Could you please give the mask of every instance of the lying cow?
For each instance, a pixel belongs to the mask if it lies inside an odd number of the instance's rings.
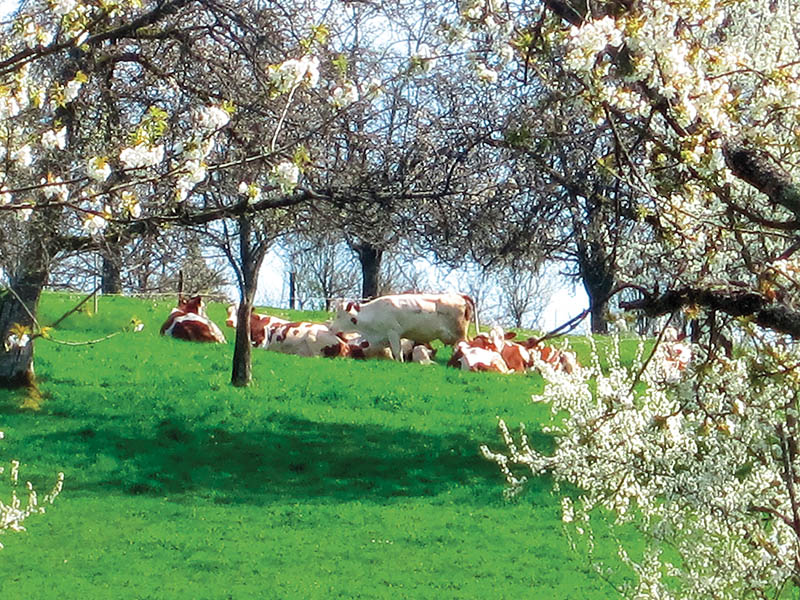
[[[332,333],[326,325],[307,322],[291,322],[285,319],[251,312],[250,321],[250,337],[254,346],[282,353],[311,357],[316,356],[332,357],[349,355],[349,347],[342,337]],[[225,325],[235,328],[238,322],[238,305],[230,305]]]
[[[533,359],[528,349],[521,344],[511,341],[516,336],[516,332],[505,332],[498,325],[491,329],[489,333],[480,333],[471,341],[476,345],[480,345],[485,348],[497,352],[501,356],[507,367],[509,372],[523,373],[533,366]]]
[[[349,355],[356,359],[393,359],[392,351],[388,347],[371,345],[367,339],[357,333],[340,334],[345,340],[349,348]],[[428,343],[419,344],[406,338],[401,338],[401,350],[403,362],[415,362],[423,364],[430,364],[437,351]]]
[[[187,300],[179,298],[177,309],[173,309],[160,330],[161,335],[168,335],[175,338],[190,341],[221,343],[226,343],[224,335],[217,325],[206,316],[204,303],[199,295]]]
[[[343,357],[349,355],[349,347],[343,338],[332,332],[328,326],[320,323],[302,322],[270,323],[266,328],[266,335],[265,340],[261,347],[278,352],[303,356]]]
[[[404,294],[383,296],[362,304],[351,302],[343,309],[338,310],[336,316],[330,323],[331,330],[337,333],[357,333],[368,343],[370,348],[390,348],[396,361],[404,361],[401,349],[401,338],[413,339],[418,343],[428,343],[437,339],[446,344],[453,345],[467,337],[468,324],[474,313],[474,302],[466,295],[452,293],[448,294]]]
[[[529,338],[521,344],[529,351],[532,360],[531,367],[535,366],[535,359],[550,365],[554,370],[558,371],[562,370],[569,374],[574,373],[580,366],[574,353],[570,351],[562,350],[549,346],[543,344],[535,338]]]
[[[271,326],[290,323],[287,320],[272,316],[254,313],[256,312],[251,310],[250,319],[250,337],[252,345],[258,347],[263,347],[267,333],[267,329]],[[228,307],[227,311],[226,326],[236,329],[238,323],[238,304],[233,304]]]
[[[491,371],[501,373],[508,373],[509,370],[500,353],[491,347],[486,347],[482,338],[477,341],[473,340],[469,341],[463,340],[457,343],[454,349],[453,354],[447,364],[451,367],[455,367],[468,371]]]

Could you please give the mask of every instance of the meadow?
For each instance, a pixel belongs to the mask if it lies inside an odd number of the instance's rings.
[[[145,323],[143,332],[120,334],[102,342],[73,346],[37,339],[36,362],[41,398],[0,389],[0,461],[20,460],[21,479],[30,480],[41,494],[49,491],[59,470],[65,473],[64,491],[47,513],[26,520],[27,531],[2,536],[0,589],[5,597],[150,599],[357,598],[496,598],[599,599],[614,596],[613,588],[571,544],[561,525],[559,501],[547,476],[532,481],[526,494],[514,501],[504,500],[502,476],[477,450],[483,442],[498,448],[497,417],[511,424],[525,422],[535,444],[545,449],[553,442],[540,428],[552,418],[548,408],[529,399],[543,387],[539,375],[506,376],[487,373],[465,373],[444,367],[450,349],[439,349],[436,366],[306,358],[253,350],[254,385],[244,390],[229,385],[233,335],[227,328],[228,345],[192,344],[158,336],[158,329],[175,302],[102,297],[97,314],[85,310],[68,317],[52,335],[59,340],[81,343],[117,332],[134,317]],[[53,322],[79,300],[79,295],[45,294],[40,311],[41,324]],[[631,574],[615,562],[614,546],[600,534],[597,552],[615,566],[612,583],[621,583]],[[208,315],[222,326],[226,306],[212,303]],[[9,500],[8,477],[2,476],[0,499]],[[323,321],[324,313],[292,313]],[[576,346],[583,355],[587,346],[576,339]]]

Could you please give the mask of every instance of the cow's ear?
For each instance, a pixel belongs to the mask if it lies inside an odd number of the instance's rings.
[[[512,331],[509,331],[505,333],[504,339],[509,340],[513,339],[516,337],[517,333]]]

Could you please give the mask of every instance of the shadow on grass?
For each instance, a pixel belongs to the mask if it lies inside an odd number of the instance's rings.
[[[381,502],[400,497],[431,496],[460,488],[466,501],[490,502],[501,498],[502,479],[497,467],[479,455],[479,442],[464,435],[431,435],[370,425],[331,424],[284,417],[273,417],[258,431],[231,433],[220,427],[206,427],[171,419],[163,420],[148,439],[124,437],[112,429],[87,427],[44,436],[45,446],[67,464],[73,456],[96,457],[96,464],[69,487],[93,493],[106,489],[136,495],[204,497],[219,503],[268,503],[277,500],[318,498],[339,501],[355,500]],[[551,483],[543,479],[532,482],[529,493],[549,493]],[[542,434],[532,436],[532,444],[547,448],[552,442]]]

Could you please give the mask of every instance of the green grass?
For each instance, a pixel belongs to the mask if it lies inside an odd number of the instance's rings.
[[[0,390],[0,430],[7,432],[0,449],[5,460],[19,458],[22,476],[44,494],[60,470],[67,474],[63,493],[45,515],[27,520],[27,532],[2,536],[0,591],[7,597],[80,598],[555,598],[608,598],[613,590],[570,546],[561,528],[559,502],[547,477],[533,481],[527,494],[513,504],[503,499],[501,474],[477,452],[482,442],[500,447],[495,425],[498,415],[512,424],[525,422],[537,447],[546,448],[553,443],[540,429],[549,418],[549,408],[529,401],[543,387],[540,377],[461,372],[443,367],[450,349],[441,349],[434,366],[373,361],[309,359],[256,350],[253,359],[255,383],[246,390],[229,385],[232,335],[227,346],[194,344],[159,337],[158,329],[174,303],[101,297],[98,315],[81,312],[66,319],[54,334],[59,340],[92,340],[117,331],[136,316],[146,329],[85,346],[66,346],[38,340],[36,366],[44,399],[39,410],[23,408],[20,394]],[[46,294],[39,319],[45,326],[75,304],[77,296]],[[219,323],[224,322],[225,306],[211,304],[208,314]],[[0,499],[9,500],[7,477],[0,488]],[[294,318],[309,314],[274,311]],[[613,561],[612,546],[604,553]]]

